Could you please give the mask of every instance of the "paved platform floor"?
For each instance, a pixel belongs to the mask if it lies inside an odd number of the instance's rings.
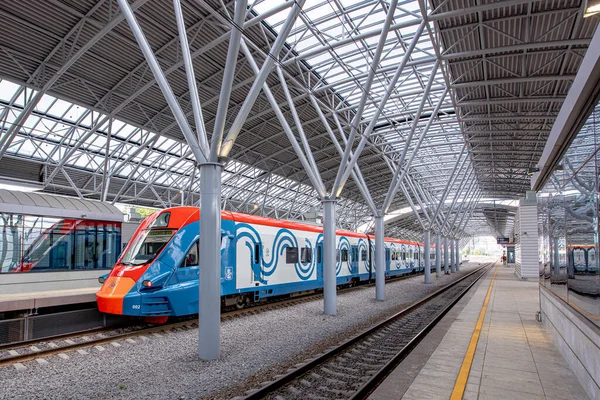
[[[555,345],[550,335],[534,317],[539,307],[538,283],[517,280],[512,267],[499,266],[464,394],[465,399],[589,399]],[[410,372],[410,359],[406,359],[371,396],[372,400],[399,398],[410,400],[419,399],[449,399],[455,386],[460,369],[494,273],[492,269],[474,288],[474,292],[456,305],[463,311],[448,314],[441,322],[446,324],[445,334],[422,368],[410,384],[405,383]],[[426,338],[419,346],[426,343],[436,339]],[[428,336],[436,334],[436,328]],[[439,328],[436,335],[441,337]]]
[[[62,290],[51,290],[47,291],[12,294],[0,294],[0,312],[4,312],[16,310],[36,309],[37,308],[73,304],[92,302],[96,300],[95,295],[98,290],[97,286],[90,288],[86,288]]]

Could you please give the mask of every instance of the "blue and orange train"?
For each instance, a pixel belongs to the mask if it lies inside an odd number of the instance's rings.
[[[100,312],[145,318],[149,322],[164,322],[169,317],[198,313],[199,293],[199,209],[194,207],[174,207],[154,213],[142,222],[110,273],[100,278],[102,286],[96,296]],[[221,294],[223,307],[243,307],[273,297],[318,290],[323,287],[323,230],[321,226],[223,211],[221,222]],[[338,285],[350,285],[373,279],[377,273],[374,264],[374,237],[354,232],[337,230],[337,257],[336,272]],[[385,238],[386,261],[386,277],[423,270],[423,247],[421,243]]]

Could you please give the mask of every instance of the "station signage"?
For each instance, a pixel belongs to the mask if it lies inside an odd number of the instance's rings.
[[[509,238],[501,237],[497,237],[497,244],[508,244],[510,243],[510,239]]]

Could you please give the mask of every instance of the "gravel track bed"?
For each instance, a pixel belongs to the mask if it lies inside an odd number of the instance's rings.
[[[323,316],[321,299],[285,308],[224,321],[221,326],[222,347],[220,360],[206,362],[199,360],[197,354],[197,329],[148,336],[149,340],[119,341],[117,346],[109,344],[85,349],[88,354],[70,352],[67,359],[53,356],[46,359],[47,363],[41,364],[35,360],[24,363],[25,369],[17,369],[13,366],[0,367],[0,399],[55,399],[126,399],[149,398],[154,399],[175,398],[179,399],[198,398],[223,399],[243,395],[245,391],[271,379],[293,365],[315,356],[405,307],[409,304],[477,268],[477,263],[462,265],[460,272],[447,276],[433,277],[431,285],[424,285],[422,276],[388,283],[386,287],[386,302],[376,302],[374,298],[375,287],[363,288],[338,295],[338,312],[336,316]]]

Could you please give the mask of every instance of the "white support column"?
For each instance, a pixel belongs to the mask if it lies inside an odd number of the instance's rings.
[[[385,274],[386,270],[385,253],[384,240],[385,236],[384,229],[384,223],[383,216],[377,216],[375,219],[375,250],[376,288],[376,300],[381,301],[385,300]]]
[[[431,284],[431,279],[430,256],[430,231],[427,229],[424,233],[424,284]]]
[[[451,272],[454,273],[456,272],[455,251],[455,240],[452,238],[450,238],[450,262]]]
[[[221,257],[220,253],[221,231],[221,176],[223,165],[216,163],[206,163],[200,165],[201,181],[201,190],[200,246],[199,250],[201,255],[199,264],[200,268],[199,283],[199,327],[198,331],[199,343],[199,355],[201,359],[206,360],[218,359],[220,354],[220,333]]]
[[[441,236],[439,231],[437,234],[436,232],[436,271],[437,277],[441,277]]]
[[[519,201],[518,216],[518,225],[519,233],[518,240],[515,241],[515,251],[516,271],[520,278],[525,278],[535,280],[539,279],[538,241],[538,214],[536,193],[532,191],[528,191],[525,198],[523,198]],[[558,255],[557,246],[555,246],[556,255]]]
[[[327,315],[336,315],[337,311],[336,296],[336,247],[336,234],[335,217],[336,199],[325,199],[322,201],[324,212],[323,237],[323,251],[324,255],[323,262],[323,282],[324,304],[324,313]]]
[[[446,236],[444,236],[444,273],[446,274],[448,273],[449,265],[448,237]]]

